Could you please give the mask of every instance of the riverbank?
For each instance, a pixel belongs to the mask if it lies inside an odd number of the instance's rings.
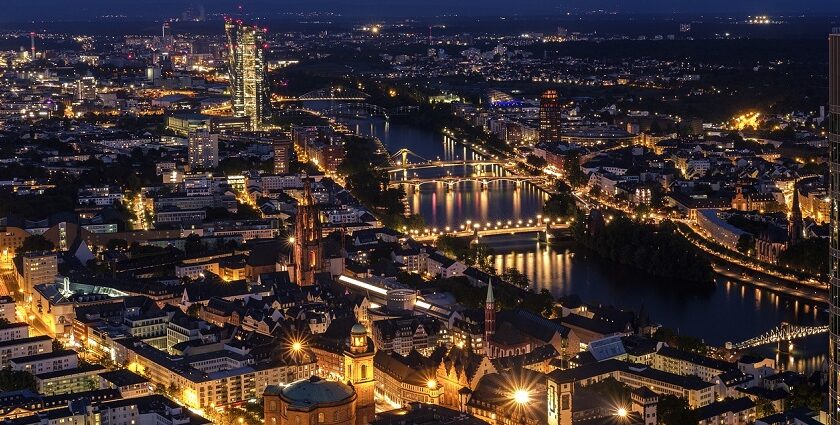
[[[658,278],[601,258],[593,253],[572,243],[548,244],[541,242],[533,233],[483,237],[481,241],[495,250],[490,260],[497,271],[515,267],[529,278],[533,291],[548,290],[556,298],[576,294],[587,303],[616,306],[623,309],[638,311],[643,305],[650,314],[652,320],[686,335],[694,335],[713,345],[719,346],[728,341],[739,341],[751,338],[777,326],[783,321],[805,325],[824,324],[825,316],[818,304],[804,299],[800,300],[759,287],[716,275],[714,287],[703,290],[689,290],[675,279]],[[528,219],[542,213],[545,196],[526,185],[517,192],[511,185],[497,184],[482,192],[466,184],[448,192],[441,187],[428,186],[408,198],[412,211],[421,214],[428,225],[441,229],[471,220],[484,223],[519,218]],[[425,157],[449,160],[473,156],[473,152],[459,142],[432,129],[374,120],[353,120],[350,127],[380,138],[390,151],[407,148]],[[796,370],[814,370],[820,363],[819,355],[825,350],[825,343],[809,340],[808,345],[800,344],[788,368]],[[773,356],[770,348],[763,354]]]

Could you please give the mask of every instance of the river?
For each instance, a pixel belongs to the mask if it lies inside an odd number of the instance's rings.
[[[785,322],[804,325],[825,324],[827,315],[823,307],[718,277],[715,289],[699,292],[685,289],[687,283],[658,278],[602,260],[585,249],[571,244],[567,246],[549,246],[539,243],[534,235],[517,235],[482,239],[494,249],[497,271],[513,266],[526,274],[537,289],[548,289],[556,298],[576,294],[585,302],[593,304],[609,304],[638,312],[643,307],[653,321],[688,335],[696,336],[713,345],[721,346],[727,341],[737,342],[757,336]],[[458,227],[467,220],[489,222],[523,219],[537,216],[547,196],[529,184],[517,190],[512,183],[491,183],[484,191],[470,183],[462,183],[448,191],[441,184],[424,186],[408,193],[409,208],[423,216],[431,228]],[[475,153],[444,135],[406,125],[369,120],[344,120],[345,124],[359,133],[379,137],[392,153],[406,147],[424,159],[443,159],[478,158]],[[753,351],[777,360],[780,367],[807,372],[826,369],[827,335],[816,336],[796,341],[791,355],[777,353],[775,347],[765,346]],[[467,167],[452,169],[419,170],[396,178],[435,177],[446,175],[463,175],[478,172]]]

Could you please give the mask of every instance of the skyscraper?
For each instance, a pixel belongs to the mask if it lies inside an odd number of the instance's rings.
[[[547,90],[542,95],[540,99],[539,120],[539,142],[548,142],[559,141],[562,128],[562,109],[559,100],[559,96],[557,90]]]
[[[270,112],[266,80],[265,44],[264,35],[266,31],[255,26],[246,25],[240,20],[234,20],[227,18],[225,24],[228,54],[228,65],[232,106],[234,117],[249,117],[252,131],[258,129]]]
[[[290,139],[283,138],[281,139],[276,139],[272,141],[274,154],[274,165],[273,170],[274,174],[286,174],[289,172],[290,154],[292,144]]]
[[[199,169],[211,169],[217,167],[219,162],[218,145],[218,134],[212,134],[205,129],[189,133],[188,146],[188,158],[190,167],[194,170]]]
[[[310,178],[304,179],[304,194],[298,205],[295,229],[294,252],[294,260],[295,282],[300,286],[312,286],[315,282],[315,274],[322,270],[322,257],[323,253],[321,231],[321,226],[318,208],[312,194]]]
[[[830,241],[830,288],[829,301],[830,305],[829,332],[829,406],[830,425],[840,425],[840,399],[838,399],[838,384],[840,384],[840,330],[840,280],[840,232],[840,224],[838,214],[838,201],[840,201],[840,173],[838,169],[840,165],[840,29],[835,29],[829,37],[829,126],[830,161],[830,218],[831,222]]]

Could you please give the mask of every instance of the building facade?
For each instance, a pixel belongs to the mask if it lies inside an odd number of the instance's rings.
[[[272,385],[268,386],[263,394],[264,402],[264,423],[270,425],[294,425],[311,424],[356,425],[356,405],[357,397],[354,387],[340,382],[325,380],[316,376],[282,387]]]
[[[838,393],[838,386],[840,382],[840,322],[840,240],[838,216],[838,200],[840,200],[840,30],[835,29],[829,38],[829,121],[830,165],[830,197],[831,201],[830,212],[831,229],[830,236],[830,249],[831,263],[830,279],[829,366],[829,423],[835,425],[840,424],[840,401]]]
[[[540,99],[539,118],[539,142],[550,142],[559,141],[561,137],[562,123],[562,109],[559,100],[559,96],[557,90],[548,90],[542,94]]]
[[[188,141],[188,145],[189,165],[192,170],[203,169],[211,169],[217,167],[219,162],[218,143],[218,134],[212,134],[206,130],[201,130],[190,133]]]
[[[298,205],[295,230],[294,251],[294,259],[295,281],[299,286],[312,286],[315,282],[315,275],[322,270],[323,252],[320,217],[317,205],[312,194],[310,180],[304,180],[304,193]]]
[[[268,95],[267,95],[264,30],[254,25],[246,25],[240,20],[227,19],[225,23],[228,50],[227,54],[233,110],[235,117],[249,117],[251,130],[257,130],[269,113]]]
[[[274,157],[274,163],[273,172],[277,175],[283,175],[289,173],[290,156],[292,148],[292,144],[290,139],[278,139],[272,141]]]

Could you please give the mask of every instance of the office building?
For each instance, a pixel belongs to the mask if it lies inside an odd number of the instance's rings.
[[[16,322],[16,303],[14,299],[10,296],[0,296],[0,318],[4,319],[9,322],[12,323]]]
[[[219,162],[218,145],[218,135],[205,130],[201,130],[190,133],[188,143],[188,149],[189,163],[191,170],[205,169],[211,169],[217,167]]]
[[[562,123],[562,109],[559,100],[559,96],[557,90],[547,90],[542,95],[540,99],[539,116],[539,142],[550,142],[559,141],[561,137]]]
[[[838,392],[838,385],[840,381],[840,358],[838,351],[840,347],[840,316],[837,311],[840,306],[840,253],[840,235],[838,235],[838,208],[837,203],[840,198],[840,172],[838,168],[840,164],[840,29],[835,29],[829,38],[829,119],[830,167],[831,172],[830,181],[830,193],[831,205],[830,210],[831,232],[830,250],[831,260],[830,282],[829,355],[829,424],[840,424],[840,402]]]
[[[78,101],[91,100],[96,100],[97,96],[97,82],[95,78],[91,76],[86,76],[76,81],[75,99]]]
[[[275,175],[281,175],[289,173],[290,155],[292,145],[290,139],[277,139],[272,141],[274,154],[274,166],[273,170]]]
[[[23,289],[25,294],[31,294],[36,285],[53,283],[58,273],[58,261],[55,253],[49,252],[30,252],[23,255],[18,277],[18,281],[19,287]]]
[[[251,130],[257,130],[270,112],[267,89],[266,74],[264,29],[254,26],[245,24],[240,20],[227,19],[225,25],[228,51],[227,55],[230,83],[230,90],[234,117],[249,117]]]

